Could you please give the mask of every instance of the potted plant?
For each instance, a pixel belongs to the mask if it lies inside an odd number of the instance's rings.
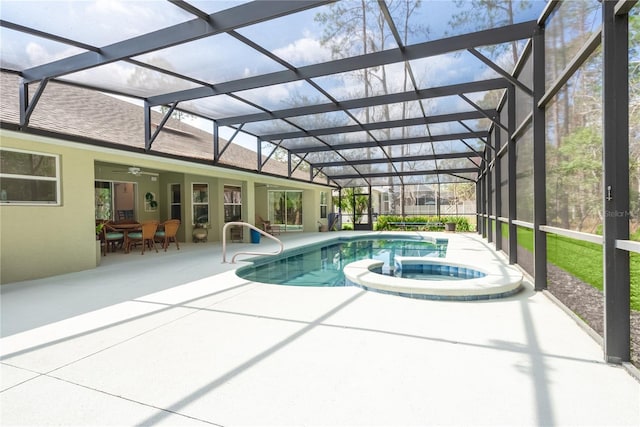
[[[200,223],[196,223],[192,233],[193,241],[194,243],[201,242],[206,242],[208,237],[208,223],[202,223],[198,222]]]
[[[95,226],[96,249],[96,266],[100,265],[100,263],[102,255],[102,241],[101,237],[102,233],[105,223],[103,222],[98,222]]]
[[[99,222],[101,223],[97,223],[95,227],[95,232],[96,240],[100,240],[100,236],[104,227],[104,222]]]

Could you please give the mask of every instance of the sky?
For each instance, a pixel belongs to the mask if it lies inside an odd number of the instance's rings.
[[[192,15],[168,2],[159,0],[86,0],[62,1],[0,0],[0,16],[4,20],[79,41],[97,47],[103,46],[193,19]],[[281,65],[259,54],[226,33],[160,51],[138,56],[136,60],[179,72],[212,84],[286,69]],[[296,14],[238,29],[238,33],[253,40],[265,48],[297,67],[323,62],[333,58],[331,49],[320,42],[324,30],[315,18],[318,13],[331,11],[327,5]],[[144,97],[197,87],[195,83],[181,80],[121,61],[64,77],[72,81],[89,84],[99,82],[114,91],[130,92],[134,82],[133,95]],[[28,68],[80,53],[81,49],[0,27],[0,65],[13,69]],[[413,61],[412,66],[419,85],[429,87],[466,81],[473,75],[476,80],[497,76],[468,54],[453,54]],[[454,35],[467,29],[449,26],[451,15],[459,11],[452,1],[423,1],[412,20],[426,25],[427,33],[416,34],[420,41]],[[329,101],[305,83],[299,82],[248,91],[242,94],[249,100],[270,109],[287,108],[296,100],[305,97],[324,103]],[[342,100],[363,96],[361,82],[348,75],[336,75],[316,79],[335,99]],[[197,111],[219,116],[245,114],[259,111],[251,107],[225,98],[215,99],[211,98],[188,103]],[[209,14],[245,2],[213,1],[192,1],[193,5]],[[389,83],[402,82],[402,67],[391,65],[386,69]],[[531,10],[524,14],[522,20],[537,19],[544,1],[533,1]],[[339,3],[347,9],[360,3],[347,0]],[[392,39],[387,39],[385,48],[397,47]],[[255,147],[255,138],[249,137],[249,146]],[[391,13],[395,14],[394,3],[389,2]],[[391,89],[397,91],[403,90],[399,86]],[[496,57],[497,63],[504,60]]]

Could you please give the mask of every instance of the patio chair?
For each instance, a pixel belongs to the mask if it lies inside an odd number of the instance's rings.
[[[134,218],[134,214],[133,210],[119,210],[117,211],[118,221],[133,220]]]
[[[109,247],[111,247],[111,251],[115,253],[116,246],[118,243],[121,248],[124,242],[124,232],[117,230],[111,226],[110,222],[104,222],[100,235],[103,256],[106,256],[107,252],[109,252]]]
[[[271,223],[269,220],[264,220],[260,215],[256,215],[256,226],[263,229],[263,231],[264,231],[270,234],[273,234],[273,231]]]
[[[176,219],[169,219],[163,223],[163,230],[156,231],[155,236],[155,240],[162,243],[165,253],[169,245],[172,241],[175,242],[177,249],[180,250],[179,245],[176,236],[178,229],[180,225],[180,220]]]
[[[144,255],[146,245],[147,247],[155,249],[156,253],[158,252],[157,248],[155,244],[155,235],[160,221],[153,221],[146,221],[141,224],[141,231],[129,232],[127,236],[127,252],[130,252],[131,245],[135,245],[138,243],[142,243],[142,249],[141,254]]]

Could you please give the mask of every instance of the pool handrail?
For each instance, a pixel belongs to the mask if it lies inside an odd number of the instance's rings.
[[[230,263],[234,264],[237,256],[242,254],[247,255],[278,255],[284,251],[284,246],[282,241],[259,228],[251,224],[244,222],[228,222],[223,226],[222,233],[222,263],[226,263],[226,231],[228,227],[232,226],[236,226],[247,227],[257,232],[266,237],[276,241],[280,246],[279,250],[275,252],[265,252],[243,251],[236,252],[231,259]]]

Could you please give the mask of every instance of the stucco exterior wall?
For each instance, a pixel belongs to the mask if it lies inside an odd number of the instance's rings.
[[[46,139],[2,131],[0,135],[0,146],[60,155],[61,199],[61,206],[15,205],[0,204],[0,281],[5,283],[55,275],[92,268],[96,267],[96,249],[94,207],[94,157],[90,151],[73,149],[67,146],[48,144]]]
[[[255,187],[256,200],[255,207],[255,214],[266,220],[268,217],[268,186],[257,183]],[[254,217],[252,223],[254,223],[255,219]]]
[[[150,156],[5,130],[0,130],[0,147],[60,155],[61,206],[14,205],[0,204],[0,283],[9,283],[96,268],[95,214],[95,179],[137,183],[136,202],[137,221],[154,219],[165,220],[169,215],[169,183],[179,183],[182,187],[182,223],[179,235],[180,241],[191,241],[192,229],[191,184],[195,182],[209,183],[209,212],[210,220],[209,241],[219,241],[224,224],[223,185],[241,185],[243,197],[243,220],[253,224],[257,206],[267,207],[267,192],[261,189],[266,184],[275,187],[303,190],[304,232],[317,231],[320,191],[330,191],[326,187],[269,176],[260,176],[250,172],[231,170]],[[157,180],[145,175],[137,177],[113,171],[132,165],[161,172]],[[144,195],[150,191],[155,193],[159,208],[152,212],[144,210]],[[244,232],[247,242],[249,232]]]

